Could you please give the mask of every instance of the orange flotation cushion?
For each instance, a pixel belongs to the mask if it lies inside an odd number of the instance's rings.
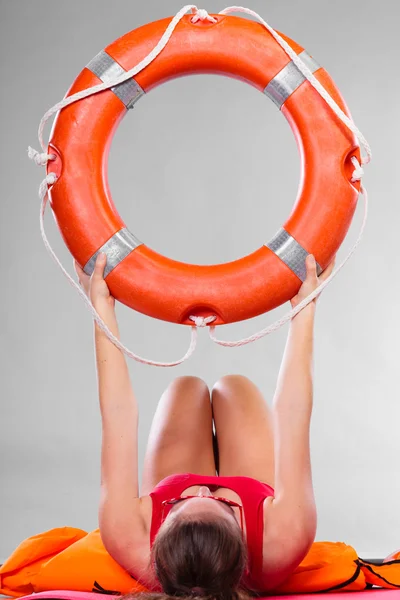
[[[0,594],[17,597],[37,592],[56,590],[69,590],[116,595],[145,590],[139,583],[112,559],[103,546],[99,530],[88,533],[80,529],[65,527],[51,530],[27,539],[21,543],[8,559],[0,568]],[[377,565],[359,558],[353,547],[340,542],[315,542],[306,557],[285,584],[273,591],[277,594],[291,594],[336,591],[361,591],[372,585],[393,589],[400,588],[400,551],[390,555],[382,565]]]

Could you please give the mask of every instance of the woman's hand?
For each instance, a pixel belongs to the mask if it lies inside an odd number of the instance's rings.
[[[87,275],[74,259],[74,265],[80,284],[96,309],[106,306],[114,308],[115,304],[115,300],[110,293],[108,286],[104,279],[104,271],[106,264],[106,256],[104,253],[100,253],[97,257],[94,270],[91,276]]]
[[[296,296],[291,299],[292,308],[294,308],[320,285],[324,281],[329,277],[333,270],[335,263],[335,257],[319,277],[317,276],[316,267],[316,262],[314,256],[310,254],[306,259],[306,267],[307,273],[306,278]],[[316,304],[318,296],[311,301]]]

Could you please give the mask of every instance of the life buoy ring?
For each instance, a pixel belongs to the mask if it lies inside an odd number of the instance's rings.
[[[54,172],[58,179],[49,192],[52,209],[64,240],[71,253],[87,273],[91,273],[98,253],[103,250],[107,255],[106,280],[112,294],[120,302],[147,315],[175,323],[194,325],[189,316],[216,316],[213,326],[250,318],[268,311],[287,301],[296,294],[305,275],[305,256],[313,252],[320,272],[328,265],[340,246],[349,228],[356,206],[360,184],[351,182],[353,168],[352,157],[360,158],[359,145],[355,137],[309,83],[272,36],[261,24],[237,16],[213,15],[216,22],[193,22],[188,14],[179,23],[162,53],[136,76],[114,87],[73,103],[60,111],[54,124],[48,150],[56,159],[48,163],[48,173]],[[160,255],[142,243],[129,231],[117,212],[111,197],[106,176],[108,154],[113,135],[122,118],[142,95],[162,83],[180,76],[198,73],[214,73],[239,79],[252,85],[271,98],[288,120],[296,139],[301,157],[302,173],[297,200],[288,219],[272,240],[250,255],[229,263],[209,266],[185,264]],[[163,19],[143,26],[128,33],[105,48],[81,72],[68,92],[67,96],[105,81],[113,74],[126,72],[140,62],[157,43],[171,20]],[[328,73],[295,42],[282,36],[302,59],[344,112],[350,116],[343,99]]]

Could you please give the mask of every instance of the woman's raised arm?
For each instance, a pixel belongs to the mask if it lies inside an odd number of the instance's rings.
[[[317,520],[312,480],[310,452],[310,424],[313,402],[313,362],[314,326],[316,303],[315,299],[292,319],[277,384],[273,405],[273,417],[275,456],[275,498],[271,506],[270,535],[266,537],[265,557],[275,556],[276,565],[268,563],[268,569],[282,569],[283,563],[288,572],[295,569],[307,553],[315,537]],[[312,292],[333,271],[334,261],[330,264],[321,276],[317,278],[315,258],[308,256],[306,261],[307,276],[297,295],[292,300],[293,308]]]
[[[95,322],[95,347],[99,397],[102,422],[101,479],[101,494],[99,512],[100,530],[103,542],[110,554],[117,560],[120,554],[126,554],[127,545],[132,543],[138,532],[139,508],[138,467],[138,408],[131,384],[127,365],[123,354],[107,337]],[[75,266],[81,285],[89,296],[98,313],[115,336],[119,339],[119,333],[115,310],[115,302],[103,277],[106,260],[99,255],[92,277],[87,276],[75,261]]]

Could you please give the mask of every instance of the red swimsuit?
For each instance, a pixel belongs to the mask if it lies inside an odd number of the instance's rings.
[[[274,495],[274,490],[268,485],[248,477],[233,477],[205,476],[190,474],[176,474],[163,479],[150,494],[153,504],[150,537],[150,545],[152,545],[162,522],[162,501],[178,497],[188,488],[196,485],[209,487],[212,492],[221,487],[230,489],[238,494],[242,502],[247,535],[248,559],[249,574],[246,578],[245,584],[251,589],[262,592],[262,579],[263,525],[263,503],[266,498]],[[166,505],[166,515],[169,509]]]

